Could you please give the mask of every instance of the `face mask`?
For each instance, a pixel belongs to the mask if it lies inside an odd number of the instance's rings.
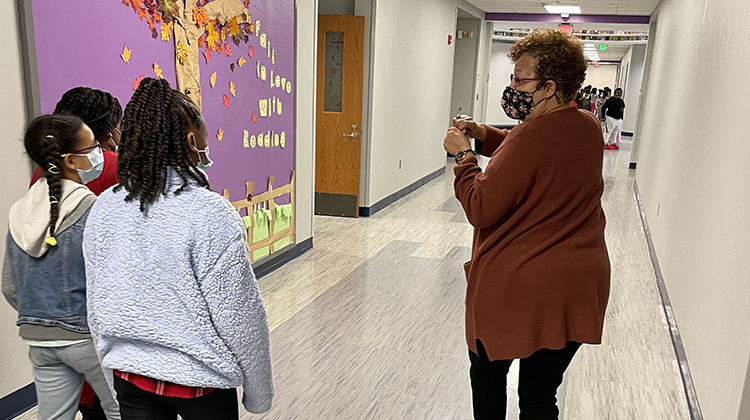
[[[212,166],[214,162],[210,159],[209,154],[209,149],[208,144],[205,149],[201,150],[197,150],[198,154],[198,161],[196,165],[198,168],[204,171]],[[206,163],[203,163],[203,159],[201,159],[201,154],[202,152],[205,156]]]
[[[535,106],[536,106],[548,98],[545,98],[534,104],[533,101],[533,94],[540,90],[538,88],[532,92],[523,92],[508,86],[504,92],[501,101],[501,105],[507,116],[511,118],[523,121],[529,116]]]
[[[104,158],[102,150],[100,147],[95,147],[92,151],[86,154],[70,154],[77,156],[83,156],[87,157],[91,165],[91,168],[87,170],[76,169],[83,184],[87,184],[98,178],[102,173],[104,165]]]

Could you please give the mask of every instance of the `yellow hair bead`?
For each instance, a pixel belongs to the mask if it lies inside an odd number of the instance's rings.
[[[48,237],[45,241],[46,244],[53,247],[57,246],[57,241],[55,237]]]
[[[46,138],[49,139],[54,139],[54,136],[52,135],[46,135]]]

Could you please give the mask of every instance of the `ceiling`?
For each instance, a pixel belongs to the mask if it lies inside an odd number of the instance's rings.
[[[552,0],[468,0],[467,1],[485,12],[510,13],[547,13],[543,6],[546,4],[577,5],[581,7],[583,14],[620,15],[636,15],[647,16],[652,14],[660,0],[562,0],[560,1]]]

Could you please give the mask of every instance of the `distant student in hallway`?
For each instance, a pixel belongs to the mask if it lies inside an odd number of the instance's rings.
[[[84,236],[88,288],[89,322],[103,366],[114,370],[114,384],[123,419],[194,419],[235,420],[239,418],[236,387],[243,386],[243,406],[253,414],[268,411],[273,399],[269,335],[265,309],[250,262],[245,226],[238,213],[226,199],[210,190],[205,169],[212,164],[209,154],[206,124],[197,107],[187,96],[171,88],[166,80],[146,78],[140,84],[124,112],[118,173],[120,185],[103,193],[91,210]]]
[[[602,111],[606,118],[606,125],[607,135],[605,149],[609,149],[620,150],[620,144],[619,135],[622,127],[625,104],[622,98],[623,91],[620,87],[614,90],[614,96],[607,100],[602,107]]]
[[[512,47],[510,56],[515,64],[511,85],[506,88],[501,104],[507,115],[523,122],[509,132],[476,123],[469,118],[457,119],[444,140],[445,149],[456,157],[455,192],[471,224],[475,227],[471,261],[464,265],[467,279],[466,328],[475,419],[504,419],[506,411],[506,376],[513,359],[520,359],[520,419],[558,419],[556,393],[564,374],[581,344],[600,344],[609,294],[610,264],[604,235],[606,219],[600,203],[603,191],[602,164],[603,139],[600,125],[592,114],[569,106],[585,77],[587,65],[580,40],[556,30],[546,29],[526,36]],[[484,172],[477,163],[476,153],[492,157]],[[467,134],[477,140],[477,151],[472,151]]]
[[[84,180],[94,180],[100,176],[103,164],[102,151],[91,129],[75,116],[47,115],[33,119],[26,132],[24,145],[28,155],[45,173],[11,209],[2,278],[2,291],[8,301],[18,312],[19,334],[28,345],[38,402],[39,418],[72,420],[79,408],[79,399],[85,378],[101,399],[101,405],[108,419],[120,419],[119,409],[97,357],[87,321],[86,276],[82,247],[84,226],[96,196],[83,185]]]

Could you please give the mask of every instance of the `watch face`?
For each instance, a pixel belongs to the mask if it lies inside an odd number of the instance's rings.
[[[465,156],[465,152],[463,151],[461,151],[457,153],[456,158],[459,159],[463,159]]]

